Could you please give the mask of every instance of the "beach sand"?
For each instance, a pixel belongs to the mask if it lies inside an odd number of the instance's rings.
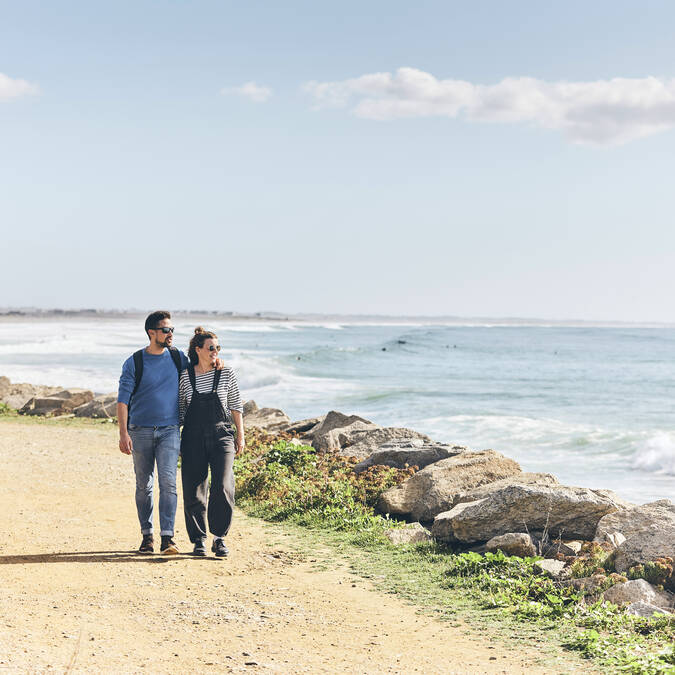
[[[552,672],[540,663],[541,653],[536,649],[490,641],[473,628],[430,619],[392,595],[383,595],[338,562],[318,568],[311,552],[300,552],[281,527],[272,527],[238,512],[229,540],[231,555],[226,560],[134,555],[140,539],[133,497],[132,459],[118,452],[116,428],[110,424],[71,425],[7,419],[0,421],[1,490],[0,551],[0,671],[21,672],[226,672],[361,673],[370,672],[433,673],[521,673]],[[176,540],[182,552],[190,550],[179,508]]]

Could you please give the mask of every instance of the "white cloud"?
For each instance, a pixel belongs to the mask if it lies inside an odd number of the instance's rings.
[[[237,87],[230,87],[222,89],[222,93],[226,95],[236,95],[244,97],[256,103],[264,103],[272,96],[273,92],[271,88],[260,85],[252,81]]]
[[[38,87],[22,79],[14,79],[0,72],[0,101],[6,101],[28,95],[36,94],[38,91]]]
[[[562,132],[574,142],[603,145],[619,144],[675,127],[675,79],[645,78],[617,78],[587,82],[548,82],[528,77],[506,78],[494,85],[482,85],[454,79],[439,80],[430,74],[413,68],[403,67],[394,73],[377,73],[335,82],[308,82],[303,87],[313,98],[315,108],[336,107],[349,107],[356,116],[376,120],[434,116],[461,117],[472,121],[508,123],[525,122]]]

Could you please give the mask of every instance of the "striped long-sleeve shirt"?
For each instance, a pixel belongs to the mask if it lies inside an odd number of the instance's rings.
[[[224,367],[221,374],[217,392],[228,419],[228,423],[232,423],[231,410],[243,412],[243,407],[236,377],[234,371],[228,367]],[[184,423],[186,413],[192,397],[193,391],[187,368],[181,372],[179,383],[179,404],[180,424]],[[203,374],[195,372],[196,388],[199,393],[207,393],[212,390],[215,373],[215,369]]]

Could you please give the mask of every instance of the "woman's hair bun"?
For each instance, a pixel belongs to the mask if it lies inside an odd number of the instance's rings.
[[[205,332],[204,328],[201,326],[199,326],[195,328],[194,333],[195,335],[202,334]]]

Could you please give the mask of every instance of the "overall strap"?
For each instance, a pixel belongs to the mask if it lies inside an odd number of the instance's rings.
[[[212,389],[212,393],[216,392],[219,384],[222,371],[223,370],[216,369],[214,373],[213,384]]]
[[[188,374],[190,382],[192,387],[193,393],[197,393],[196,381],[194,367],[190,362],[188,365]]]

